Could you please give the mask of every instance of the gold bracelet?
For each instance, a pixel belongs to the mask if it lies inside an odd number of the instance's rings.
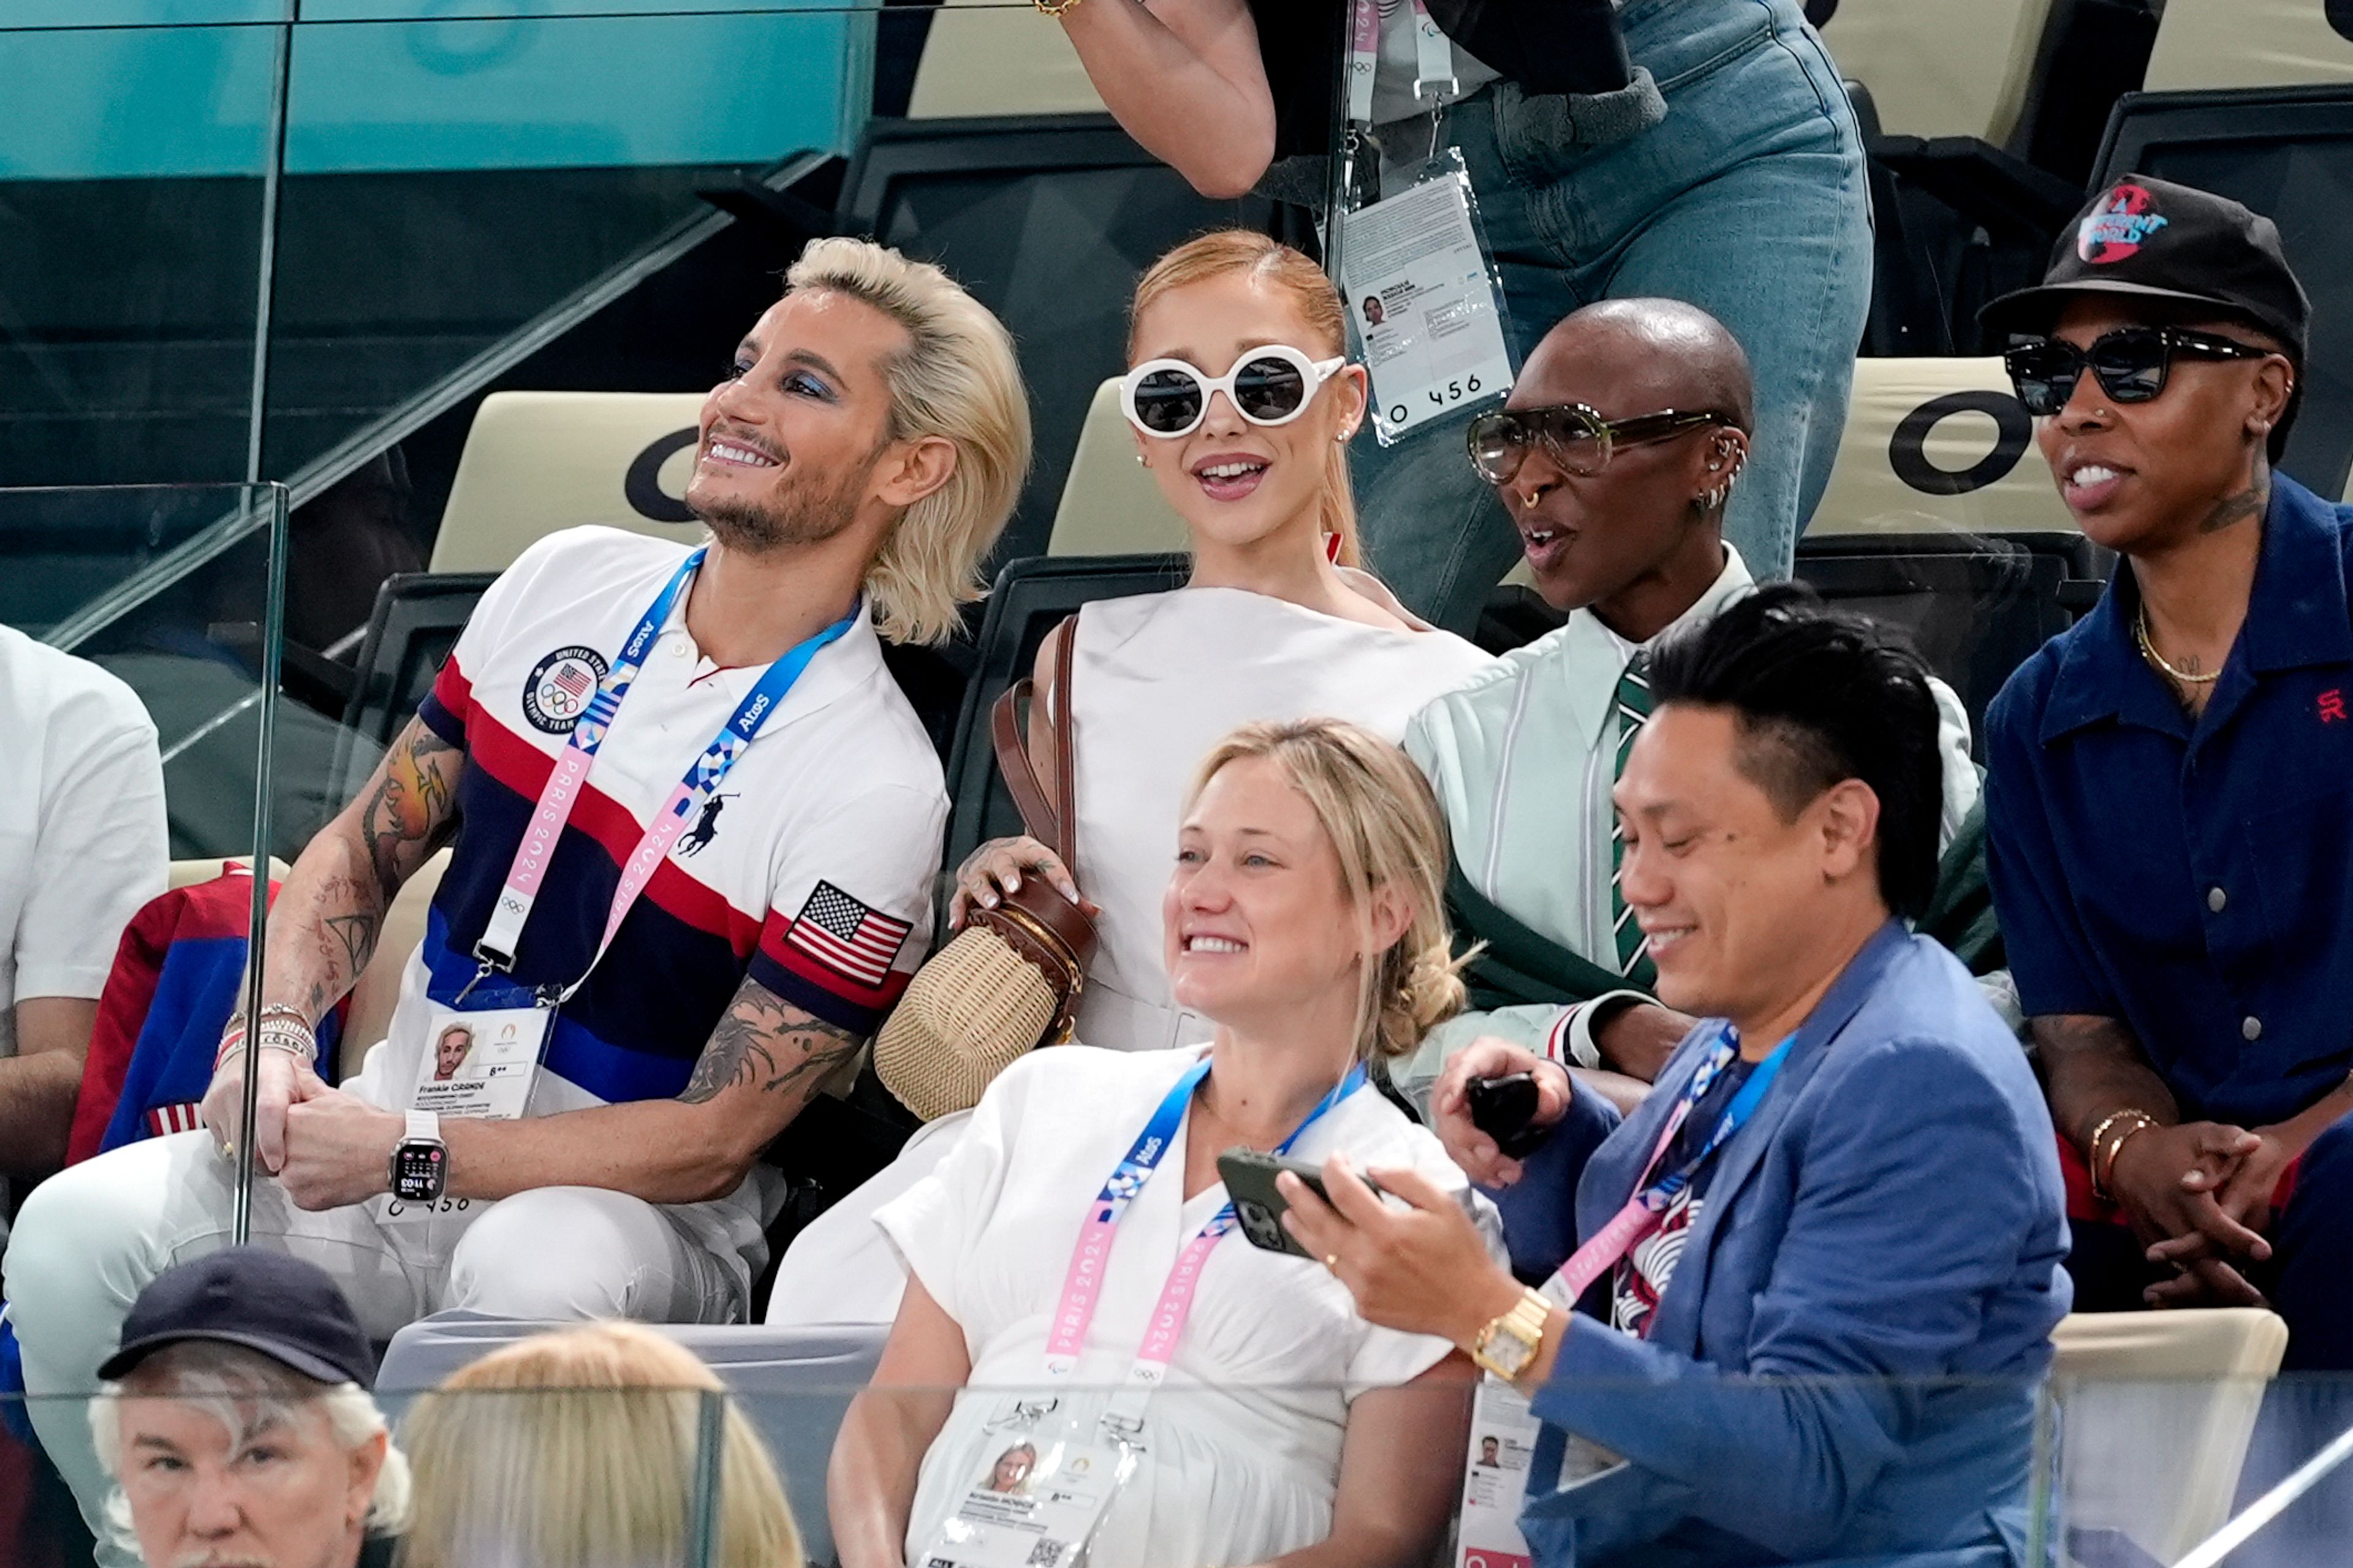
[[[2123,1149],[2132,1137],[2144,1131],[2161,1124],[2153,1117],[2144,1114],[2126,1127],[2120,1130],[2112,1140],[2108,1148],[2106,1163],[2107,1177],[2104,1186],[2113,1182],[2115,1165]],[[2113,1202],[2113,1193],[2106,1194]]]
[[[1077,6],[1082,0],[1032,0],[1033,6],[1039,14],[1051,18],[1058,18]]]
[[[2156,1123],[2156,1118],[2147,1111],[2135,1108],[2123,1108],[2103,1119],[2094,1129],[2086,1143],[2087,1168],[2094,1195],[2103,1201],[2115,1201],[2107,1178],[2112,1175],[2115,1158],[2126,1140],[2135,1132]],[[2102,1142],[2112,1125],[2129,1118],[2135,1120],[2109,1145],[2103,1159]]]

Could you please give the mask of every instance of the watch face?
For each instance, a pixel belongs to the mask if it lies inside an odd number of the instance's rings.
[[[391,1176],[392,1195],[405,1202],[425,1203],[439,1199],[446,1184],[446,1149],[438,1142],[412,1142],[397,1145],[393,1155]]]
[[[1484,1348],[1484,1359],[1505,1378],[1515,1378],[1534,1357],[1538,1347],[1525,1339],[1516,1325],[1506,1322],[1498,1325]]]

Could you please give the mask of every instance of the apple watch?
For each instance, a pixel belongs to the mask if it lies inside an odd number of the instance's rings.
[[[441,1199],[447,1187],[448,1151],[440,1134],[438,1115],[432,1111],[411,1110],[407,1111],[405,1135],[390,1156],[389,1186],[394,1198],[406,1203],[431,1203]]]

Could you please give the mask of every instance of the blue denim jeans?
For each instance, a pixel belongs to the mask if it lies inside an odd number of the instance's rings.
[[[1664,121],[1620,142],[1594,147],[1557,142],[1560,100],[1528,99],[1505,80],[1447,111],[1440,133],[1463,153],[1503,284],[1512,334],[1522,357],[1567,312],[1599,299],[1665,295],[1701,306],[1724,321],[1748,355],[1757,385],[1757,425],[1746,470],[1726,512],[1726,533],[1759,579],[1788,576],[1796,539],[1824,489],[1837,448],[1869,302],[1872,262],[1865,165],[1858,132],[1834,68],[1795,0],[1629,0],[1620,16],[1632,60],[1651,71],[1669,108]],[[1464,458],[1465,415],[1434,423],[1384,449],[1367,434],[1356,443],[1352,462],[1369,562],[1408,605],[1436,623],[1465,632],[1520,549],[1503,506]]]

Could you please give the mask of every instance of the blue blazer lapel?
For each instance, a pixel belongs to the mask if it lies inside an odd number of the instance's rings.
[[[1891,920],[1863,946],[1799,1029],[1778,1077],[1746,1127],[1724,1148],[1721,1164],[1709,1179],[1704,1205],[1656,1310],[1649,1342],[1690,1355],[1696,1355],[1702,1306],[1706,1295],[1715,1243],[1723,1222],[1746,1184],[1752,1178],[1795,1101],[1839,1035],[1873,994],[1894,957],[1912,940],[1901,923]]]

